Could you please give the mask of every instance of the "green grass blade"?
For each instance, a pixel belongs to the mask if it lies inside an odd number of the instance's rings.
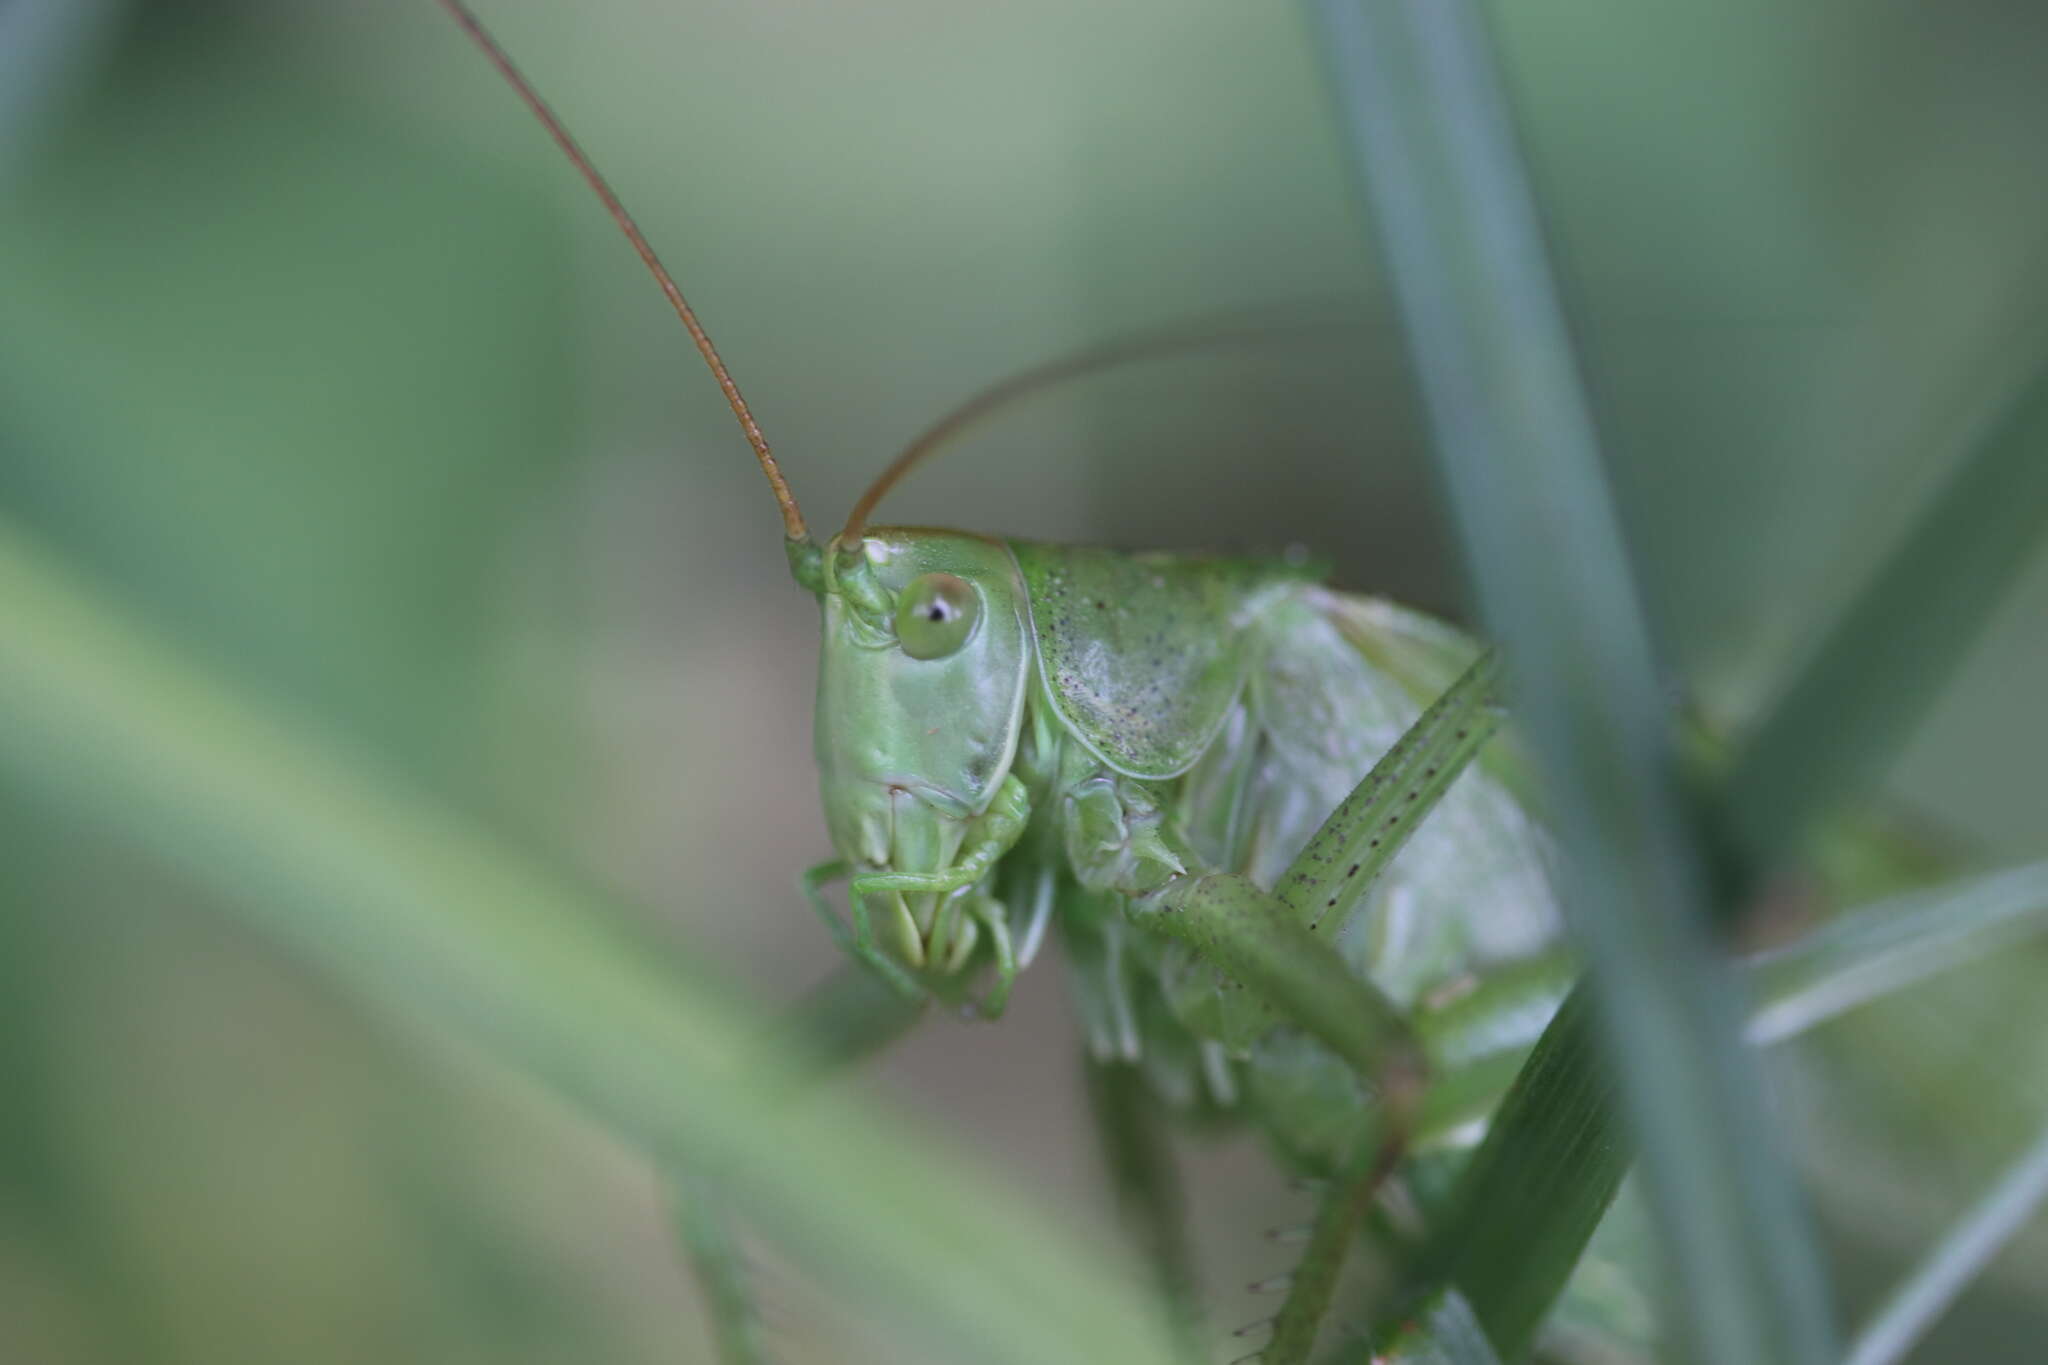
[[[1505,653],[1517,713],[1537,758],[1568,867],[1564,901],[1593,971],[1607,1049],[1623,1084],[1626,1112],[1641,1140],[1647,1191],[1683,1293],[1680,1320],[1699,1360],[1719,1365],[1830,1361],[1834,1340],[1820,1258],[1780,1155],[1754,1070],[1739,1041],[1737,997],[1711,940],[1701,852],[1682,801],[1663,697],[1525,175],[1480,18],[1469,0],[1317,0],[1337,93],[1372,205],[1429,413],[1441,472],[1486,625]]]
[[[688,1169],[794,1258],[949,1357],[1037,1365],[1052,1359],[1168,1360],[1156,1323],[1133,1311],[1118,1267],[1050,1224],[1045,1214],[959,1154],[846,1094],[791,1095],[783,1061],[761,1047],[764,1022],[706,981],[663,962],[613,928],[621,918],[598,898],[447,807],[393,783],[367,765],[232,692],[103,606],[14,531],[0,527],[0,779],[52,810],[114,832],[211,893],[243,923],[397,1024],[445,1031],[557,1092],[652,1161]]]
[[[2036,862],[1902,895],[1848,911],[1791,946],[1749,959],[1755,1008],[1746,1031],[1752,1042],[1769,1045],[1856,1007],[2031,936],[2048,926],[2048,862]]]
[[[1424,1002],[1412,1022],[1429,1067],[1430,1083],[1417,1126],[1416,1141],[1423,1145],[1439,1139],[1461,1125],[1491,1118],[1557,1010],[1578,981],[1577,965],[1562,951],[1487,973],[1473,988],[1443,1003]]]
[[[1720,797],[1725,833],[1734,852],[1756,868],[1784,855],[1819,816],[1875,779],[1951,674],[2048,528],[2048,371],[2043,371],[2009,405],[1959,464],[1918,522],[1829,629],[1745,743]]]
[[[2044,1131],[1979,1203],[1946,1232],[1940,1242],[1897,1289],[1853,1343],[1844,1365],[1893,1365],[1902,1360],[1978,1274],[1986,1268],[2004,1244],[2017,1234],[2048,1199],[2048,1131]]]
[[[1418,1260],[1428,1286],[1455,1285],[1496,1348],[1506,1358],[1521,1356],[1571,1273],[1635,1156],[1635,1144],[1622,1120],[1618,1096],[1593,1023],[1591,996],[1583,987],[1570,994],[1544,1032],[1453,1193],[1450,1210]]]

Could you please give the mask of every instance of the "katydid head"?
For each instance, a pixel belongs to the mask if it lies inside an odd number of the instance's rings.
[[[823,633],[814,735],[826,819],[835,848],[856,872],[937,873],[955,865],[972,823],[989,808],[1013,763],[1020,729],[1030,657],[1024,583],[1010,549],[1001,541],[949,531],[874,529],[862,536],[856,555],[833,554],[823,595]],[[933,935],[943,894],[891,892],[869,899],[880,937],[902,959],[919,966],[934,955]],[[841,570],[856,570],[890,605],[879,621],[843,588]]]

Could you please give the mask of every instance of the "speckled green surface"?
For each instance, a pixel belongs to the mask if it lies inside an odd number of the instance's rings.
[[[1027,587],[1045,685],[1069,725],[1104,761],[1132,776],[1163,779],[1186,771],[1206,749],[1243,684],[1251,661],[1247,631],[1262,601],[1304,579],[1304,573],[1278,560],[1129,554],[1104,549],[1012,542]]]

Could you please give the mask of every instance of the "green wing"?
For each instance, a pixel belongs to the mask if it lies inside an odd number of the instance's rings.
[[[1454,683],[1479,650],[1472,638],[1452,625],[1384,599],[1332,593],[1329,605],[1329,619],[1366,661],[1417,705],[1425,706]],[[1497,737],[1479,757],[1478,766],[1530,810],[1538,809],[1532,765],[1511,728]]]
[[[1026,584],[1042,675],[1047,692],[1070,729],[1102,760],[1120,772],[1142,779],[1174,778],[1189,769],[1210,745],[1241,691],[1252,663],[1251,627],[1264,603],[1299,586],[1308,573],[1278,561],[1129,553],[1102,549],[1012,542]]]
[[[1263,883],[1277,874],[1328,812],[1432,701],[1454,682],[1478,652],[1470,637],[1434,619],[1379,600],[1317,590],[1264,619],[1270,642],[1250,694],[1256,723],[1267,739],[1269,777],[1255,818],[1262,826],[1249,874]],[[1409,1001],[1464,972],[1523,958],[1545,947],[1559,931],[1549,839],[1518,785],[1526,770],[1503,732],[1455,783],[1383,875],[1339,943],[1347,958],[1398,1000]]]

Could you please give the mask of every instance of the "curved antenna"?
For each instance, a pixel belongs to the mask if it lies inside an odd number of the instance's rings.
[[[704,327],[626,208],[550,108],[462,0],[438,0],[442,8],[453,18],[522,100],[585,179],[662,289],[711,371],[753,449],[780,507],[788,539],[799,541],[807,539],[806,526],[791,491],[746,402]]]
[[[922,432],[885,468],[855,504],[837,538],[841,546],[858,541],[877,505],[911,470],[949,442],[1005,406],[1069,380],[1126,365],[1190,351],[1284,339],[1301,339],[1323,333],[1358,336],[1365,328],[1356,320],[1301,318],[1297,310],[1278,309],[1249,314],[1239,311],[1191,323],[1184,322],[1133,334],[1071,352],[1015,374],[974,394]]]

